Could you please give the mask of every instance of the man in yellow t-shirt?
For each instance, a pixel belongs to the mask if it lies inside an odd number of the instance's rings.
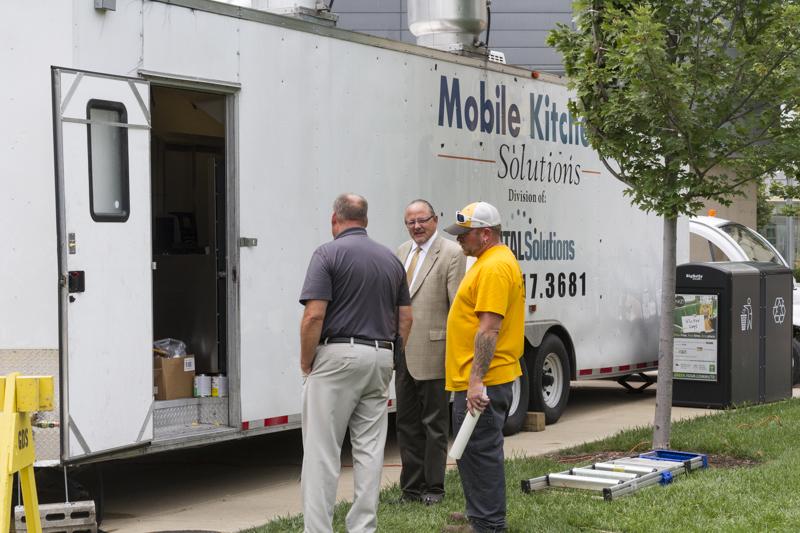
[[[456,223],[443,230],[456,236],[465,255],[478,258],[462,280],[448,316],[446,339],[446,389],[454,392],[453,415],[453,428],[456,435],[468,411],[482,413],[461,458],[457,462],[466,501],[466,518],[470,524],[446,526],[445,531],[497,532],[506,530],[506,505],[502,430],[512,398],[512,382],[522,373],[519,361],[524,349],[524,292],[521,268],[511,250],[501,243],[501,218],[496,208],[485,202],[474,202],[456,213]]]

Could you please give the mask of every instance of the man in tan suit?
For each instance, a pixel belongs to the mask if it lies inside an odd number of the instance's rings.
[[[396,365],[395,385],[397,394],[397,431],[402,463],[400,482],[402,501],[421,501],[429,505],[441,502],[444,496],[444,482],[449,426],[449,394],[445,389],[444,376],[445,337],[448,311],[465,271],[465,257],[458,244],[437,234],[438,217],[428,201],[420,199],[412,202],[406,207],[404,222],[412,238],[398,248],[397,255],[405,267],[411,296],[414,321],[403,358]]]

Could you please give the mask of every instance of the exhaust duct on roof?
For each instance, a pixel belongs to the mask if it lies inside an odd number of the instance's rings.
[[[418,45],[449,51],[476,51],[484,45],[479,40],[480,34],[486,30],[488,17],[487,6],[487,0],[408,0],[408,12],[409,30],[416,36]]]

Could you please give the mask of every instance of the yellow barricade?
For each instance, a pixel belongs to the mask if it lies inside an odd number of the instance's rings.
[[[10,526],[10,510],[13,487],[13,475],[19,472],[28,531],[39,533],[42,532],[34,474],[35,449],[31,424],[31,414],[38,411],[49,411],[53,409],[54,389],[52,376],[19,376],[18,372],[0,377],[0,398],[2,398],[2,413],[0,413],[0,492],[2,499],[0,506],[0,532],[8,533]]]

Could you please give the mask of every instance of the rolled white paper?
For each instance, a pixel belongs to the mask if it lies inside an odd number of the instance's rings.
[[[481,413],[476,410],[474,415],[467,410],[465,418],[463,422],[448,454],[451,458],[456,460],[460,459],[469,440]]]

